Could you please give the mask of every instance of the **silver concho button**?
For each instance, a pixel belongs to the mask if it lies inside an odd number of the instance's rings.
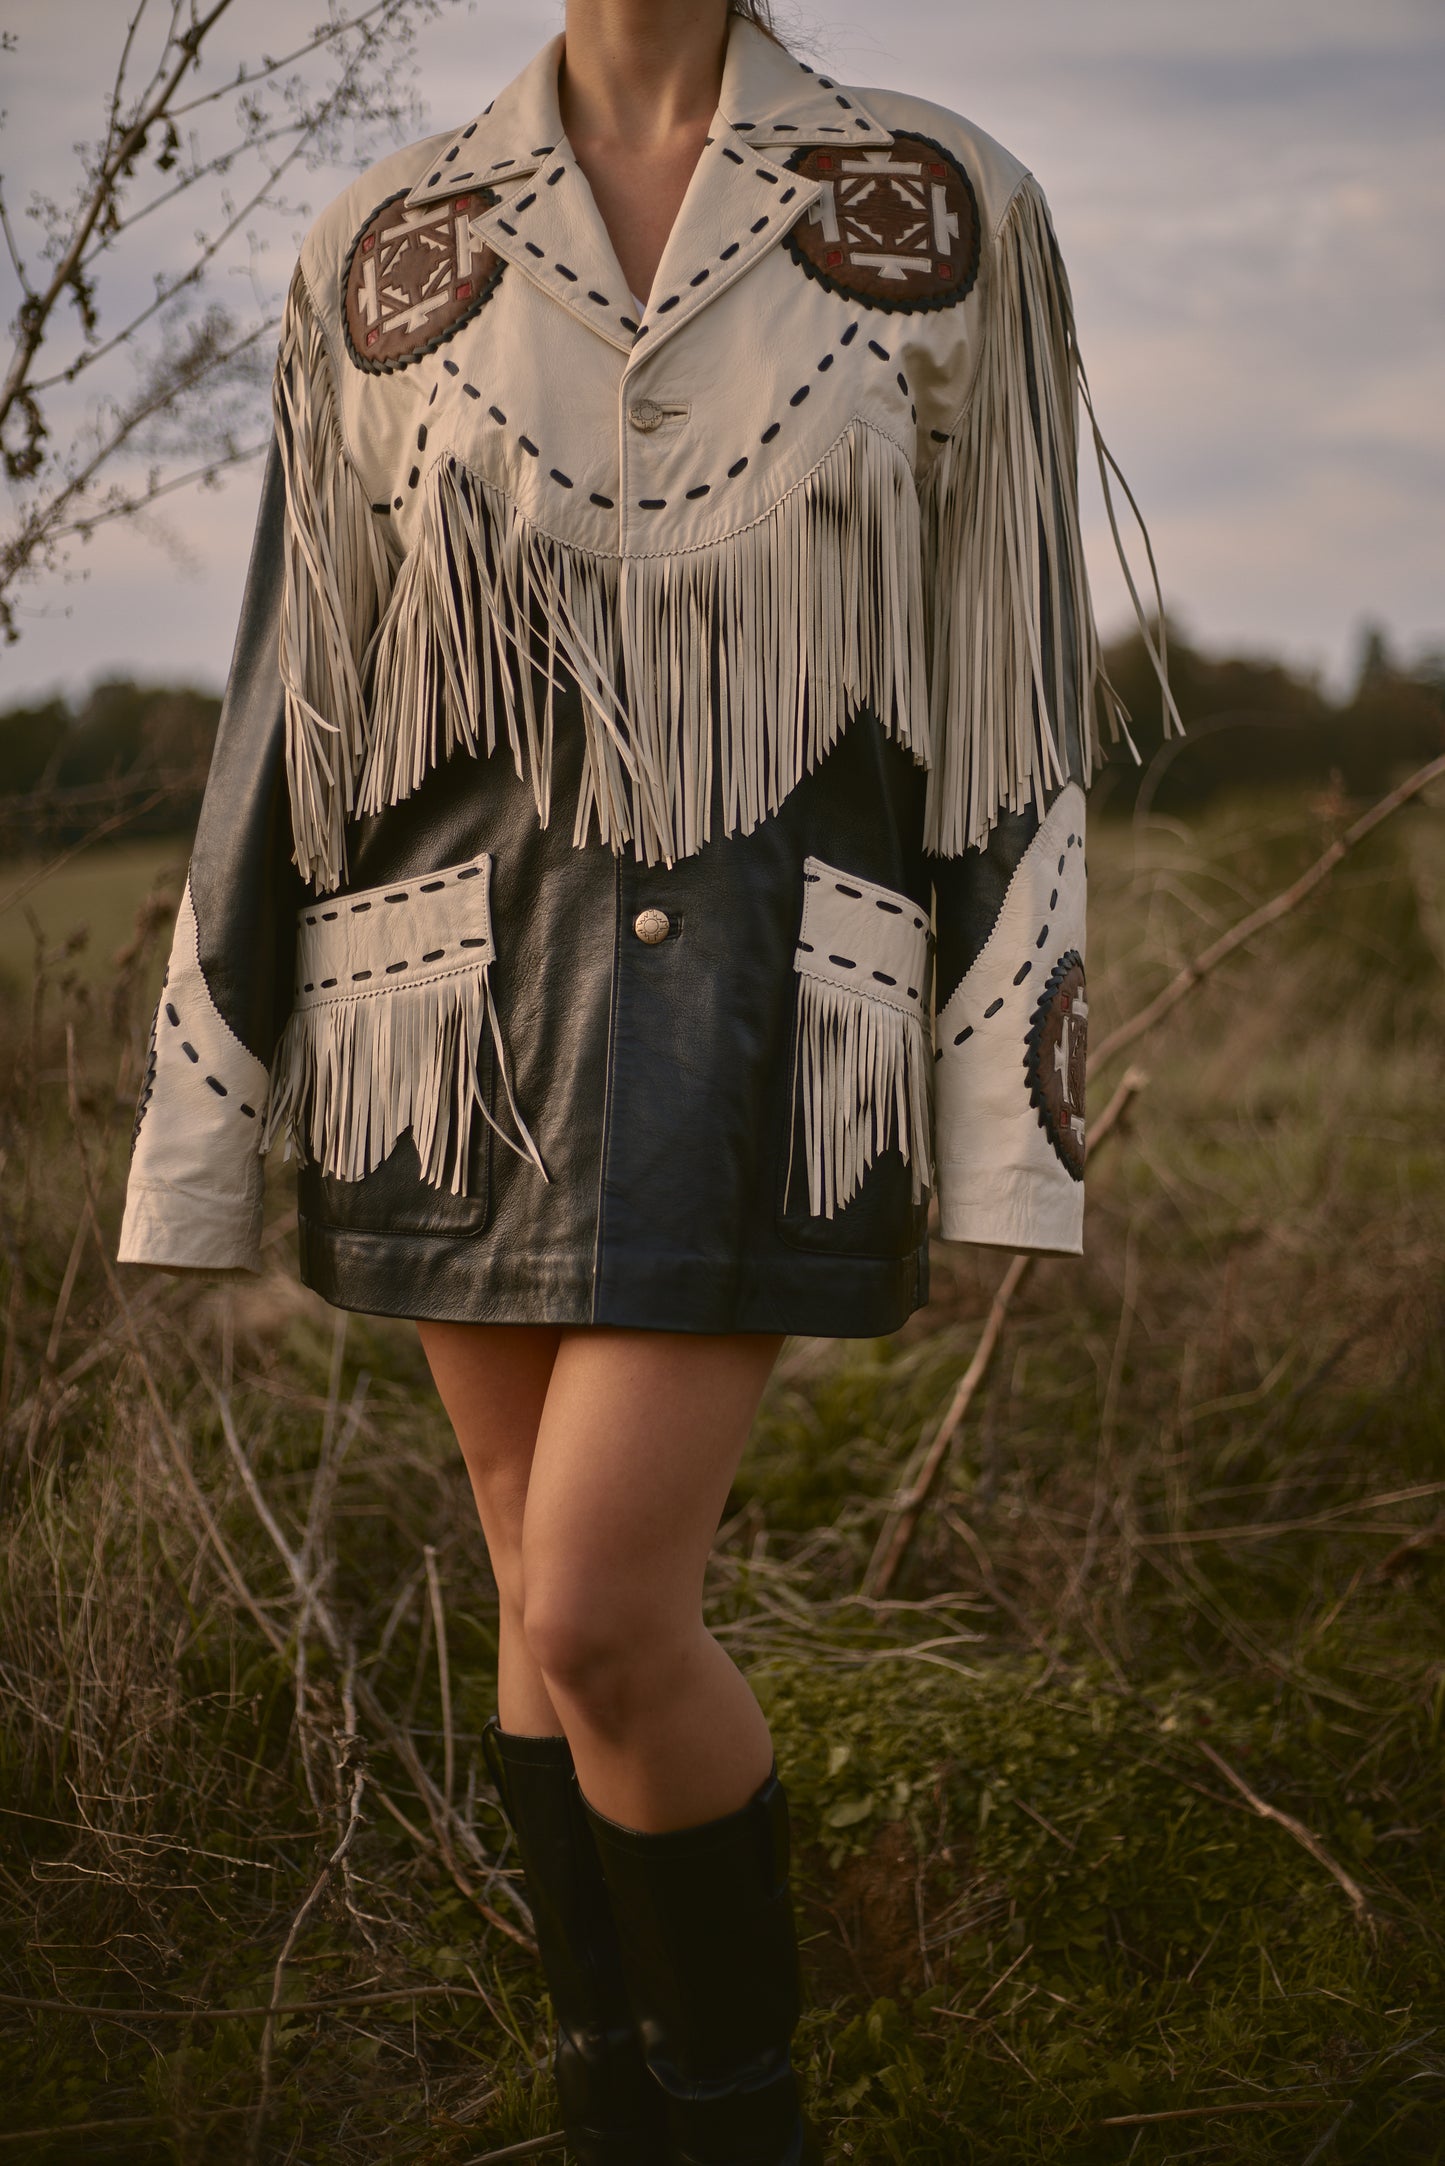
[[[638,940],[648,945],[657,945],[667,940],[671,930],[671,923],[668,914],[662,910],[654,907],[641,910],[634,919],[633,930]]]

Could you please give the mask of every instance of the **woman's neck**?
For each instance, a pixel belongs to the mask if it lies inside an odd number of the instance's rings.
[[[564,56],[559,79],[561,113],[570,143],[585,164],[585,151],[603,154],[625,146],[634,153],[675,150],[695,138],[698,149],[718,104],[728,32],[728,0],[567,0]]]

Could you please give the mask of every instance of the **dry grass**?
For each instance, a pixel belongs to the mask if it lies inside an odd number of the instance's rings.
[[[813,2003],[799,2044],[838,2159],[999,2162],[1435,2160],[1445,2099],[1445,1927],[1440,1888],[1445,1500],[1441,963],[1431,882],[1445,813],[1419,806],[1372,840],[1304,915],[1232,963],[1138,1054],[1150,1072],[1125,1136],[1092,1178],[1089,1257],[1033,1270],[888,1600],[858,1594],[887,1505],[921,1457],[984,1319],[1004,1259],[939,1249],[932,1306],[890,1343],[789,1346],[735,1490],[711,1575],[711,1617],[769,1706],[795,1809]],[[5,1260],[0,1622],[1,2160],[458,2162],[548,2133],[545,2017],[522,1897],[476,1748],[494,1682],[496,1597],[459,1466],[409,1329],[333,1314],[293,1285],[288,1200],[277,1185],[265,1278],[240,1286],[158,1280],[108,1267],[156,946],[101,985],[64,958],[65,909],[52,897],[50,961],[32,1000],[9,1010],[0,1175]],[[1106,1025],[1134,1010],[1195,948],[1300,872],[1344,810],[1265,801],[1222,808],[1199,831],[1095,829],[1092,1005]]]

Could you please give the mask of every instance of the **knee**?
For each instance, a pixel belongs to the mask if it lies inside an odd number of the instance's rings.
[[[600,1728],[625,1726],[633,1709],[654,1698],[668,1671],[684,1657],[688,1633],[654,1603],[639,1600],[636,1590],[588,1579],[584,1573],[539,1576],[530,1564],[524,1597],[523,1630],[528,1648],[549,1686],[585,1711]]]

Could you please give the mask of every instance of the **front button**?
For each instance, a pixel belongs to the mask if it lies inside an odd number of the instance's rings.
[[[666,912],[655,907],[642,910],[634,919],[633,930],[638,940],[648,945],[657,945],[667,940],[671,931],[671,920]]]
[[[644,433],[651,433],[666,421],[686,420],[689,410],[686,405],[666,405],[647,398],[643,398],[634,402],[629,409],[629,421],[633,427]]]

